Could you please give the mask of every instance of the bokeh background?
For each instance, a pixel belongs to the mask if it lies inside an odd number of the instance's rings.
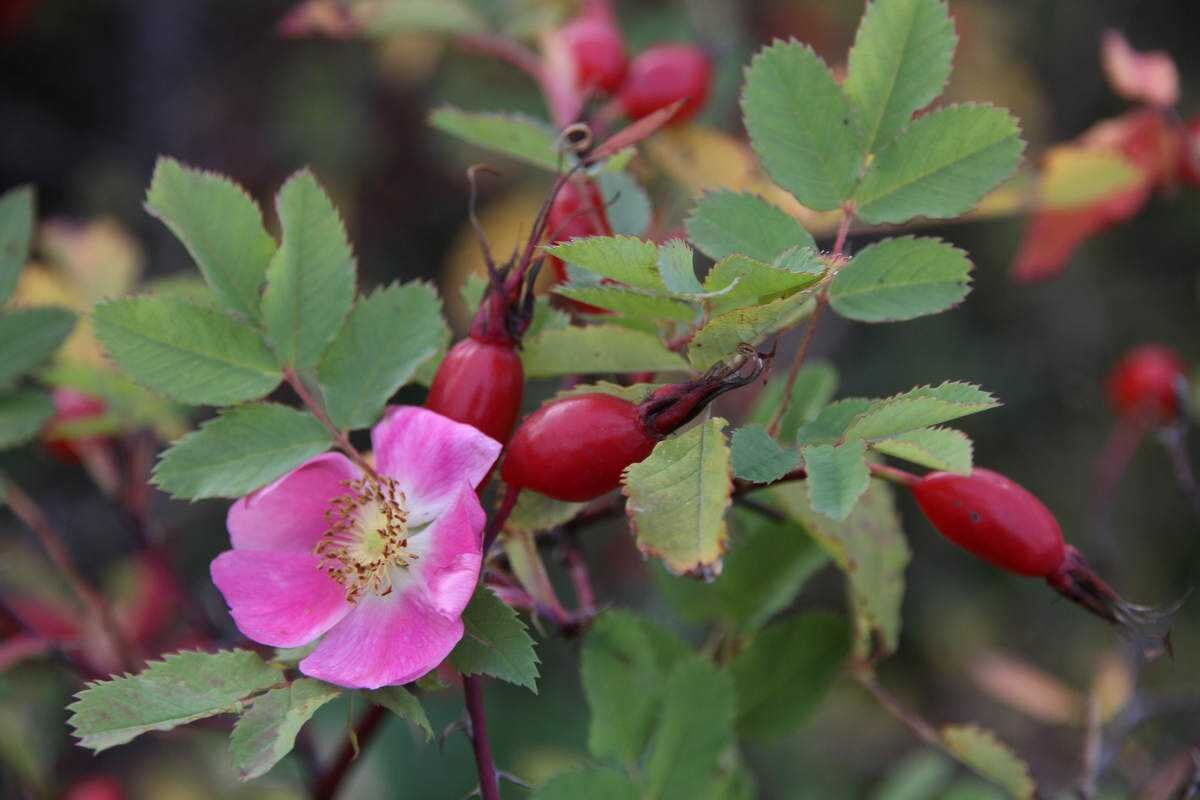
[[[475,253],[464,237],[467,196],[464,167],[480,157],[425,124],[429,108],[447,102],[471,109],[518,109],[544,117],[534,85],[505,67],[414,35],[376,42],[281,38],[274,27],[293,5],[285,0],[1,0],[0,5],[0,188],[34,183],[41,217],[116,220],[137,242],[148,277],[193,269],[182,246],[140,207],[156,156],[163,154],[234,177],[265,203],[291,171],[309,164],[338,201],[359,257],[363,285],[429,277],[453,296]],[[1016,217],[946,226],[933,231],[969,251],[976,265],[974,293],[951,314],[878,328],[827,319],[813,349],[841,371],[841,394],[881,395],[950,377],[975,381],[999,395],[1006,405],[962,423],[976,443],[976,461],[1012,475],[1049,502],[1067,532],[1128,597],[1153,604],[1174,599],[1200,579],[1198,524],[1163,450],[1150,441],[1138,452],[1114,499],[1113,538],[1102,537],[1093,523],[1095,462],[1115,424],[1103,397],[1102,377],[1124,348],[1161,340],[1197,364],[1200,191],[1181,189],[1157,195],[1138,217],[1083,246],[1061,278],[1021,287],[1007,277],[1025,221]],[[1051,795],[1078,776],[1082,732],[1022,711],[995,686],[998,674],[1035,705],[1054,703],[1012,660],[1044,671],[1073,691],[1127,679],[1116,635],[1033,582],[1002,575],[945,544],[905,503],[912,558],[901,648],[881,669],[882,681],[932,721],[981,721],[1013,744]],[[1102,30],[1117,27],[1138,47],[1167,49],[1181,67],[1184,115],[1200,111],[1200,8],[1190,0],[952,0],[961,39],[951,95],[1010,106],[1022,120],[1032,156],[1127,108],[1107,87],[1098,65]],[[199,728],[148,738],[96,758],[69,743],[62,706],[76,686],[51,661],[34,661],[0,675],[0,792],[19,798],[32,780],[52,796],[77,778],[101,772],[119,777],[132,797],[299,797],[296,765],[287,762],[258,783],[239,787],[229,767],[220,730]],[[702,121],[737,133],[740,69],[756,47],[776,36],[810,41],[833,64],[843,59],[863,4],[858,0],[641,0],[616,4],[632,49],[663,40],[698,40],[716,56],[720,81]],[[870,798],[884,778],[921,747],[848,679],[839,683],[810,724],[792,738],[747,751],[764,798]],[[543,676],[538,697],[507,687],[489,688],[489,708],[500,765],[532,780],[579,759],[585,750],[587,712],[578,683],[577,644],[550,637],[542,643]],[[463,796],[476,782],[467,740],[452,733],[442,747],[423,744],[396,720],[362,757],[345,797],[450,798]],[[59,520],[81,562],[97,576],[133,545],[121,517],[79,471],[27,450],[0,460]],[[1186,691],[1200,692],[1200,600],[1181,612],[1172,635],[1177,658],[1153,663],[1139,677],[1143,696],[1180,695],[1182,711],[1137,729],[1122,752],[1121,770],[1143,778],[1200,737],[1200,702],[1187,703]],[[223,503],[181,504],[154,498],[168,543],[207,613],[233,633],[207,577],[207,561],[226,545]],[[601,597],[674,620],[625,532],[594,528],[587,541]],[[550,181],[509,161],[482,193],[482,211],[514,227]],[[353,712],[340,701],[318,715],[316,747],[325,756],[338,746]],[[799,605],[841,608],[840,581],[830,572],[810,583]],[[436,729],[459,718],[461,700],[453,691],[429,700]],[[0,532],[6,544],[24,537],[12,518],[0,512]],[[24,562],[4,558],[0,578],[11,586]],[[678,196],[664,206],[677,221],[688,207]]]

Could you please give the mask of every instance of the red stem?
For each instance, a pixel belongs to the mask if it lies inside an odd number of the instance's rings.
[[[486,719],[483,702],[481,680],[478,676],[464,675],[462,679],[466,708],[470,720],[472,744],[479,778],[479,789],[482,800],[500,800],[499,780],[486,728]]]
[[[485,562],[487,555],[502,530],[514,507],[521,491],[519,486],[508,485],[504,496],[498,509],[492,516],[485,531],[482,551]]]

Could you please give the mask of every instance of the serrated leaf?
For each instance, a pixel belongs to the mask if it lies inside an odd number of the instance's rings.
[[[598,758],[614,759],[630,767],[640,759],[653,730],[669,670],[689,652],[681,641],[656,625],[626,610],[609,610],[598,616],[589,630],[582,649],[580,670],[583,689],[591,711],[588,742],[589,751]]]
[[[276,250],[276,243],[265,230],[260,208],[236,183],[214,173],[188,168],[172,158],[162,157],[157,162],[145,202],[146,210],[165,224],[185,246],[220,302],[228,309],[239,312],[254,320],[260,319],[261,291],[268,265]]]
[[[933,469],[966,474],[970,473],[973,461],[973,446],[970,438],[960,431],[946,428],[922,428],[873,443],[872,448],[882,453]]]
[[[65,309],[49,307],[10,309],[0,312],[0,387],[19,377],[47,359],[58,348],[71,332],[76,322],[76,316]]]
[[[628,499],[626,510],[640,550],[646,555],[660,558],[671,572],[719,575],[727,535],[724,513],[729,506],[732,487],[729,447],[723,433],[727,421],[714,418],[681,434],[659,442],[646,459],[627,468],[622,479],[622,490]]]
[[[716,263],[705,277],[704,288],[707,292],[720,295],[709,301],[714,313],[718,314],[734,309],[752,305],[761,305],[790,296],[817,283],[823,275],[819,272],[797,272],[741,255],[734,254]]]
[[[686,243],[678,239],[671,239],[659,247],[658,267],[661,278],[669,291],[676,294],[687,295],[698,295],[703,293],[703,288],[696,276],[694,252]]]
[[[424,708],[418,698],[402,686],[388,686],[382,688],[365,692],[366,698],[373,703],[387,709],[397,716],[414,724],[422,731],[426,742],[432,741],[433,735],[432,727]]]
[[[792,731],[814,710],[838,674],[850,648],[851,635],[843,617],[825,613],[807,613],[779,620],[762,629],[735,658],[730,667],[737,689],[737,728],[740,735],[762,739],[776,738]]]
[[[554,286],[555,293],[584,303],[613,311],[623,315],[652,320],[662,319],[689,322],[696,316],[696,310],[691,304],[669,297],[634,288],[615,285],[602,285],[578,286],[571,284]]]
[[[949,77],[957,36],[945,2],[941,0],[874,0],[866,6],[850,55],[843,90],[858,109],[862,120],[864,151],[871,152],[888,143],[909,123],[914,112],[926,106],[940,94]]]
[[[936,797],[940,800],[946,800],[945,796],[940,793],[951,779],[955,771],[953,763],[939,753],[927,750],[923,750],[905,758],[899,765],[892,769],[876,789],[873,795],[875,800],[929,800]]]
[[[779,484],[771,490],[791,517],[802,523],[814,540],[824,548],[847,577],[856,619],[856,656],[885,655],[893,651],[898,644],[901,622],[900,609],[904,592],[904,572],[911,555],[903,533],[891,488],[881,481],[873,481],[846,521],[839,523],[814,512],[809,505],[807,489],[798,482]]]
[[[801,445],[839,444],[845,437],[846,431],[852,423],[871,408],[871,400],[864,398],[846,398],[825,406],[814,419],[800,426],[796,433],[796,442]]]
[[[34,223],[34,192],[31,186],[20,186],[0,194],[0,308],[7,302],[15,288],[20,274],[29,255]]]
[[[718,261],[736,253],[764,262],[771,262],[783,252],[794,247],[815,248],[816,244],[809,232],[794,218],[778,207],[755,195],[723,190],[707,193],[699,200],[686,221],[689,239],[702,251],[711,258]]]
[[[262,316],[267,333],[281,364],[303,370],[315,367],[326,349],[337,335],[354,302],[355,288],[355,261],[343,223],[331,201],[311,172],[302,170],[288,179],[277,196],[276,207],[282,231],[282,242],[267,268],[267,285],[262,298]]]
[[[1033,797],[1036,787],[1030,775],[1027,765],[991,732],[974,725],[948,725],[941,729],[941,738],[951,755],[980,775],[1002,787],[1012,796],[1024,800]]]
[[[760,51],[753,59],[747,71],[742,97],[744,121],[754,150],[770,177],[807,207],[820,211],[834,210],[852,195],[862,160],[858,114],[847,100],[824,61],[807,46],[791,41],[776,43]]]
[[[668,676],[657,727],[651,740],[644,773],[645,797],[667,800],[692,800],[711,782],[710,774],[716,770],[720,756],[734,742],[735,688],[731,676],[700,656],[690,656],[677,663]]]
[[[902,321],[940,312],[959,304],[970,291],[971,263],[964,252],[938,239],[907,236],[885,240],[866,247],[838,272],[829,288],[829,304],[841,316],[864,322]]]
[[[854,508],[859,498],[866,490],[870,481],[870,475],[865,459],[865,446],[860,442],[851,442],[835,446],[830,445],[808,446],[802,449],[807,477],[805,482],[808,488],[810,504],[813,510],[839,521],[845,520]]]
[[[462,673],[468,675],[487,675],[526,687],[536,694],[539,661],[534,648],[534,642],[514,610],[502,602],[490,589],[479,586],[462,616],[465,629],[463,638],[449,656],[451,663]]]
[[[283,687],[274,689],[254,699],[248,710],[242,713],[235,725],[230,738],[230,750],[234,767],[243,781],[263,776],[293,749],[298,732],[320,707],[337,698],[343,692],[339,687],[313,679],[300,678]]]
[[[546,330],[535,336],[524,340],[521,356],[526,378],[539,378],[578,374],[641,372],[675,372],[688,370],[687,364],[682,357],[668,349],[657,337],[644,332],[612,325],[591,325],[593,326]]]
[[[844,433],[844,440],[873,440],[891,437],[898,434],[943,423],[951,420],[997,407],[999,403],[991,394],[972,384],[949,381],[937,386],[920,387],[886,399],[872,401],[868,409],[848,426]]]
[[[0,449],[19,446],[33,439],[54,414],[54,406],[49,397],[40,392],[29,390],[19,390],[0,394]]]
[[[73,713],[68,721],[81,745],[98,752],[130,741],[139,735],[154,730],[165,731],[190,722],[224,713],[237,713],[244,699],[283,680],[283,671],[246,650],[230,650],[211,654],[195,651],[185,651],[165,656],[163,660],[152,662],[142,672],[93,683],[76,695],[77,700],[67,708]]]
[[[308,412],[273,403],[257,403],[227,409],[176,443],[162,455],[153,472],[153,483],[177,498],[196,499],[216,497],[241,497],[279,477],[327,449],[333,441],[330,432]]]
[[[172,440],[184,434],[188,427],[183,415],[183,409],[175,403],[136,384],[106,364],[98,366],[77,362],[59,362],[40,371],[39,379],[53,388],[68,388],[103,400],[109,414],[118,424],[119,430],[137,427],[153,427],[164,440]],[[70,437],[72,428],[68,426],[56,427],[56,434]]]
[[[599,381],[595,383],[580,383],[568,388],[557,391],[552,399],[557,399],[584,394],[597,393],[607,394],[627,400],[632,403],[636,404],[646,399],[650,393],[665,384],[655,383],[638,383],[625,386],[604,381]]]
[[[578,514],[588,504],[584,503],[571,503],[551,498],[525,488],[519,495],[518,500],[505,524],[506,530],[533,533],[551,529],[568,521]]]
[[[401,386],[411,380],[417,369],[446,346],[450,333],[441,313],[441,302],[435,288],[427,283],[418,281],[400,285],[392,284],[358,300],[342,328],[322,359],[318,374],[329,416],[340,429],[366,428],[377,420],[388,400]]]
[[[695,335],[688,344],[688,358],[696,369],[703,370],[735,353],[739,344],[746,343],[756,345],[772,334],[797,324],[811,313],[813,304],[808,292],[800,292],[764,305],[734,310],[713,317]]]
[[[120,368],[141,384],[162,392],[183,403],[225,405],[259,398],[273,390],[283,378],[273,356],[257,331],[218,311],[167,298],[142,297],[102,303],[94,308],[93,317],[96,335]]]
[[[812,421],[829,402],[837,390],[839,380],[837,370],[827,361],[814,359],[806,361],[797,374],[792,390],[792,398],[779,426],[779,440],[785,442],[795,441],[796,433],[800,426]],[[751,412],[750,421],[765,425],[769,423],[782,400],[787,381],[782,377],[769,382],[756,400]]]
[[[782,477],[800,465],[801,458],[798,450],[784,448],[769,435],[765,426],[758,424],[750,424],[735,430],[731,440],[731,460],[734,477],[756,483],[769,483]]]
[[[573,265],[603,277],[646,290],[661,292],[667,288],[658,272],[659,249],[654,243],[629,236],[594,236],[575,239],[543,248],[545,252]]]
[[[550,125],[521,114],[509,113],[469,112],[445,105],[432,111],[428,122],[435,128],[467,142],[557,174],[564,159],[560,157],[557,145],[557,134]]]
[[[626,172],[603,171],[596,177],[605,206],[605,216],[613,233],[619,235],[642,236],[650,225],[652,210],[649,198],[645,191],[633,176]]]
[[[1146,180],[1144,173],[1127,156],[1115,151],[1067,144],[1053,147],[1043,156],[1037,191],[1039,208],[1049,210],[1079,209],[1093,203],[1106,200],[1128,190],[1134,189]]]
[[[613,769],[605,767],[588,767],[556,775],[536,789],[531,796],[531,800],[641,800],[641,795],[637,788],[626,775]]]
[[[968,211],[1016,169],[1024,148],[1017,122],[1006,110],[985,105],[965,104],[945,107],[921,117],[873,159],[854,197],[857,216],[870,223],[904,223],[916,216],[951,218]]]

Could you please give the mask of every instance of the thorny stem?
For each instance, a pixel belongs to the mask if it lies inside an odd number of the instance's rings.
[[[826,291],[822,288],[817,295],[816,306],[808,322],[805,333],[789,372],[781,401],[772,418],[768,428],[769,435],[773,437],[777,436],[780,425],[790,405],[793,389],[799,372],[805,360],[818,323],[824,309],[828,302]],[[842,257],[850,226],[854,218],[854,206],[848,203],[842,207],[843,215],[836,234],[831,257],[836,260]]]
[[[333,438],[336,447],[344,453],[371,477],[379,479],[373,467],[359,451],[352,444],[347,433],[336,426],[329,417],[322,403],[314,397],[294,370],[290,366],[284,370],[285,380],[297,395],[305,407],[329,432]]]
[[[479,779],[479,791],[483,800],[500,800],[499,780],[492,753],[486,727],[486,718],[483,704],[481,678],[474,675],[464,675],[462,679],[466,708],[470,721],[470,733]]]
[[[0,475],[0,490],[4,491],[6,503],[18,519],[35,534],[50,559],[79,601],[98,623],[117,659],[128,669],[134,670],[142,659],[137,647],[126,638],[111,607],[100,592],[93,588],[75,566],[60,534],[53,526],[44,512],[32,498],[5,476]]]
[[[365,747],[384,721],[387,711],[382,706],[371,705],[354,728],[354,736],[349,737],[328,769],[318,781],[314,796],[315,800],[332,800],[336,795],[351,766],[356,759],[361,749]]]

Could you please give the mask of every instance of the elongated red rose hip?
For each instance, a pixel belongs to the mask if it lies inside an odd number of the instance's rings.
[[[909,486],[920,508],[939,533],[969,552],[1007,571],[1022,575],[1044,578],[1057,592],[1109,622],[1133,629],[1159,623],[1172,613],[1130,604],[1121,599],[1111,587],[1096,575],[1078,550],[1064,542],[1060,525],[1048,508],[1032,493],[999,473],[976,467],[969,476],[936,471],[914,481]]]
[[[500,472],[510,489],[530,489],[562,501],[579,502],[590,500],[618,487],[623,469],[646,458],[657,442],[695,417],[714,398],[727,391],[748,384],[761,374],[767,358],[746,347],[732,363],[719,365],[696,380],[661,387],[638,404],[610,395],[599,393],[580,394],[548,403],[524,420],[512,437]]]
[[[559,32],[570,54],[575,67],[577,88],[582,91],[597,89],[609,95],[619,88],[626,73],[627,65],[624,43],[620,32],[610,20],[597,17],[580,17],[565,25]]]
[[[697,46],[685,44],[668,44],[652,47],[639,54],[630,62],[628,72],[617,98],[624,113],[634,119],[639,119],[679,100],[685,101],[673,117],[673,122],[679,122],[694,116],[707,101],[712,77],[712,66],[706,54]]]

